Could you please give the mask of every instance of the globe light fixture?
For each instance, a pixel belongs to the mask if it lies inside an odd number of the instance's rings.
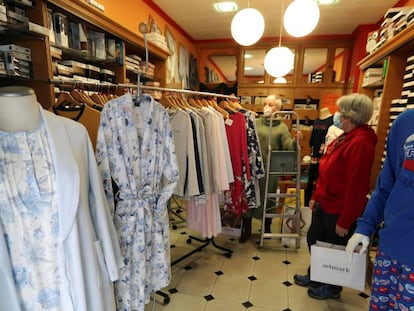
[[[313,31],[317,25],[319,20],[320,14],[319,8],[317,4],[314,0],[294,0],[287,8],[284,17],[284,26],[287,32],[291,35],[295,37],[302,37],[307,35]]]
[[[279,46],[271,49],[266,53],[264,60],[264,67],[266,72],[270,75],[274,77],[282,77],[289,73],[293,69],[294,65],[294,55],[290,49],[281,45],[282,31],[282,18],[280,22],[279,39]],[[283,9],[284,7],[282,3],[282,17],[283,15]]]
[[[264,60],[264,68],[268,74],[274,77],[282,77],[289,73],[293,69],[294,65],[294,56],[292,52],[288,47],[279,46],[269,50],[266,54]]]
[[[265,25],[263,16],[259,11],[253,8],[247,8],[243,9],[236,13],[232,20],[231,27],[231,32],[234,39],[237,43],[243,46],[249,46],[255,44],[262,37],[264,30]]]
[[[286,84],[287,82],[286,78],[284,77],[278,77],[274,79],[273,82],[273,83]]]

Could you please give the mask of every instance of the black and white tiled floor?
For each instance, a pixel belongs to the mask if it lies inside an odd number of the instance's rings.
[[[344,288],[340,299],[318,300],[310,298],[307,294],[307,289],[296,285],[293,281],[293,274],[306,272],[309,262],[309,257],[305,237],[302,238],[301,246],[298,250],[283,249],[277,239],[265,240],[264,248],[259,249],[257,244],[259,237],[258,230],[260,223],[255,220],[253,235],[246,243],[241,244],[236,239],[222,235],[214,239],[215,244],[234,250],[232,256],[224,256],[225,252],[218,249],[211,243],[204,248],[172,266],[172,280],[169,286],[162,291],[170,296],[169,304],[164,304],[164,299],[157,294],[154,306],[151,300],[145,310],[194,311],[293,311],[360,311],[368,309],[369,287],[363,293],[352,289]],[[197,233],[184,227],[179,227],[175,230],[171,230],[171,260],[175,261],[204,243],[193,240],[188,244],[188,239],[190,235],[198,237]]]

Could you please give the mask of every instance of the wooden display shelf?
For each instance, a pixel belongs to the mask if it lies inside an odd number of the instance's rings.
[[[85,2],[74,0],[70,1],[64,0],[48,0],[47,2],[52,4],[89,23],[94,25],[99,28],[100,28],[126,42],[135,46],[144,47],[144,38],[129,30],[123,26],[115,22],[96,9]],[[156,56],[162,60],[166,60],[170,54],[166,51],[148,41],[148,47],[151,52],[151,55]]]
[[[375,65],[380,63],[388,56],[395,53],[401,54],[399,53],[405,54],[409,51],[414,51],[414,23],[390,39],[374,52],[370,54],[363,59],[357,64],[361,70],[365,70]]]

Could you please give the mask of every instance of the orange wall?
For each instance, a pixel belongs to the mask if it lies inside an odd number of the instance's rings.
[[[150,15],[154,21],[155,20],[163,35],[165,35],[165,30],[167,25],[174,37],[176,42],[176,51],[179,51],[179,46],[181,45],[185,47],[189,53],[198,58],[198,52],[191,38],[187,36],[184,32],[177,29],[179,26],[168,21],[163,12],[156,8],[153,8],[146,4],[146,1],[140,0],[97,0],[105,6],[105,10],[104,14],[111,19],[137,34],[142,37],[142,36],[138,29],[138,25],[142,22],[148,23]],[[203,73],[199,72],[199,76]]]

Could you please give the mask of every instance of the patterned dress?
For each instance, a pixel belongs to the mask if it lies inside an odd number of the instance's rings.
[[[118,234],[124,264],[120,270],[120,277],[116,284],[117,311],[144,310],[145,304],[149,302],[149,294],[168,285],[170,281],[170,259],[169,226],[167,203],[173,192],[179,179],[178,168],[171,128],[167,111],[149,96],[144,96],[138,105],[134,104],[131,94],[127,94],[110,101],[103,107],[98,134],[96,155],[103,180],[105,191]]]
[[[238,110],[245,116],[246,122],[246,131],[247,147],[249,158],[249,162],[250,170],[252,177],[249,181],[246,177],[245,179],[245,189],[246,195],[248,202],[249,208],[257,208],[257,203],[260,199],[256,195],[256,185],[259,179],[263,178],[265,176],[264,167],[256,126],[255,113],[245,109]],[[247,175],[247,171],[246,166],[243,166],[243,175],[246,176]]]
[[[55,174],[47,134],[42,122],[38,127],[31,131],[12,133],[0,132],[0,223],[7,246],[13,271],[13,275],[22,310],[61,310],[60,291],[60,277],[57,259],[57,246],[59,231],[59,219],[56,196]]]

